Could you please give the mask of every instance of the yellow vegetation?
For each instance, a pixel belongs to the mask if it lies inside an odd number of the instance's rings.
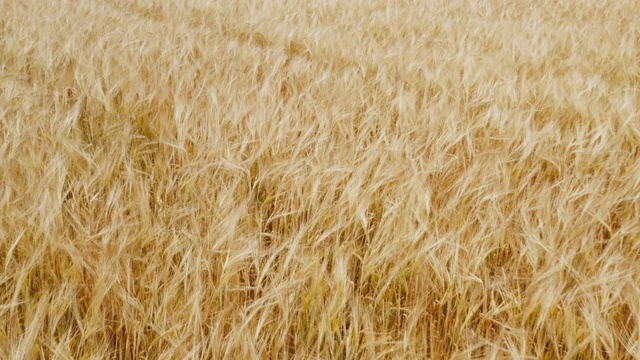
[[[0,357],[8,359],[142,359],[264,359],[639,358],[640,353],[640,8],[634,0],[509,1],[263,0],[221,1],[189,0],[0,0]]]

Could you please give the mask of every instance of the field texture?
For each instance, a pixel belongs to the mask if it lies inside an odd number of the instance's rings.
[[[506,1],[268,0],[215,1],[195,0],[0,0],[0,358],[5,359],[437,359],[456,358],[607,359],[640,358],[640,8],[635,0]]]

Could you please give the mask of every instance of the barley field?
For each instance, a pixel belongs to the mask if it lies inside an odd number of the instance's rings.
[[[504,0],[435,0],[431,1],[335,0],[0,0],[0,359],[640,359],[640,6],[633,0],[508,1]]]

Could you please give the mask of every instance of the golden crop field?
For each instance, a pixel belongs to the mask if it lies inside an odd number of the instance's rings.
[[[239,0],[1,0],[0,13],[0,359],[503,359],[640,359],[640,6],[633,0],[510,1],[506,0]]]

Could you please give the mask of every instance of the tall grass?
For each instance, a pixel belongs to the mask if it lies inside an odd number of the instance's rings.
[[[421,358],[639,358],[640,348],[640,9],[634,0],[490,1],[184,0],[0,0],[0,358],[13,359],[44,358],[57,359],[112,358],[124,359],[321,358],[350,359]]]

